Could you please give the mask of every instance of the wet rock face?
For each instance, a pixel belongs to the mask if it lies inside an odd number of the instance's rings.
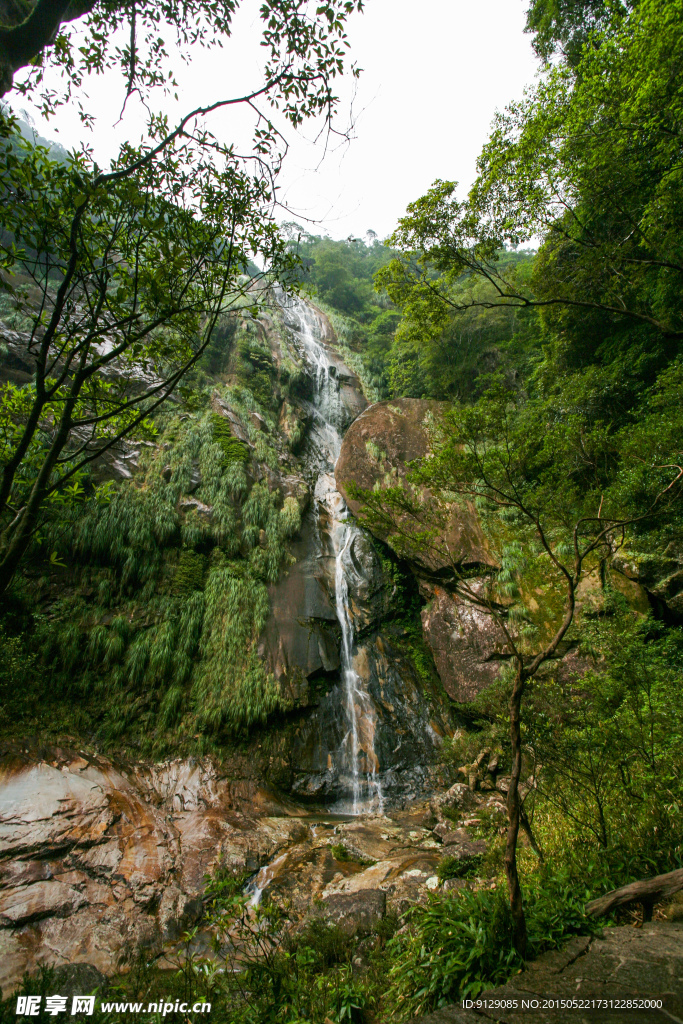
[[[311,700],[309,680],[317,674],[333,673],[339,669],[339,632],[336,614],[321,564],[320,544],[315,518],[315,510],[311,509],[305,516],[300,534],[291,546],[294,563],[277,583],[270,585],[271,613],[260,641],[259,652],[278,683],[281,691],[299,706],[308,706]]]
[[[295,798],[338,805],[350,797],[355,801],[361,775],[366,787],[381,785],[388,800],[402,800],[421,791],[442,737],[448,730],[442,693],[427,695],[411,664],[387,640],[380,627],[394,612],[395,584],[369,536],[354,525],[345,526],[347,511],[337,489],[333,470],[345,428],[367,407],[357,378],[334,350],[334,335],[325,317],[316,308],[297,300],[282,306],[293,344],[298,348],[313,382],[304,404],[309,409],[308,434],[300,449],[301,470],[314,492],[314,500],[291,551],[294,563],[270,589],[272,613],[260,641],[259,651],[291,710],[289,719],[273,727],[275,751],[270,777]],[[348,660],[359,688],[350,702]]]
[[[478,693],[496,680],[505,661],[504,638],[492,618],[476,607],[439,587],[425,584],[421,590],[429,599],[421,614],[424,635],[432,651],[438,673],[449,696],[459,702],[470,702]]]
[[[345,557],[347,579],[349,594],[349,613],[355,636],[360,637],[391,615],[395,595],[395,583],[385,572],[381,561],[368,534],[360,531],[353,538]]]
[[[377,631],[359,643],[354,653],[353,664],[372,702],[372,713],[361,715],[358,729],[363,771],[371,773],[376,769],[387,806],[394,806],[415,798],[432,785],[430,766],[438,757],[438,751],[443,738],[449,731],[445,710],[440,708],[440,694],[426,695],[424,685],[410,664],[383,633]],[[291,794],[298,799],[334,804],[348,795],[350,780],[346,777],[342,756],[343,742],[348,725],[344,713],[344,696],[341,682],[336,682],[319,700],[318,704],[294,725],[288,738],[291,769]]]
[[[159,949],[162,942],[171,941],[199,917],[206,874],[218,863],[236,871],[255,870],[301,833],[301,824],[295,819],[263,817],[257,826],[254,813],[287,813],[268,792],[253,785],[237,786],[219,774],[212,762],[175,761],[151,768],[120,769],[104,758],[87,758],[54,750],[46,761],[25,756],[6,757],[0,769],[0,986],[5,996],[19,983],[25,970],[34,971],[43,963],[54,965],[89,964],[94,971],[109,975],[118,969],[121,956],[135,948]]]

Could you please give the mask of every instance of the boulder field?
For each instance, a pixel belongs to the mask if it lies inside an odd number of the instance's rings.
[[[105,976],[121,972],[134,952],[144,948],[151,958],[172,954],[182,933],[201,919],[207,880],[219,869],[251,880],[251,891],[264,889],[288,902],[295,923],[312,912],[343,922],[343,927],[363,939],[388,912],[398,914],[440,885],[435,869],[443,854],[467,857],[484,852],[468,833],[466,823],[481,803],[504,819],[502,792],[472,793],[465,784],[456,784],[435,803],[417,802],[406,810],[354,818],[329,816],[323,808],[305,810],[254,781],[235,781],[210,758],[175,760],[152,766],[115,764],[107,758],[54,748],[5,751],[0,776],[0,986],[5,996],[17,987],[25,971],[35,972],[42,963],[66,969],[67,965],[86,965]],[[444,805],[462,811],[462,826],[442,818]]]

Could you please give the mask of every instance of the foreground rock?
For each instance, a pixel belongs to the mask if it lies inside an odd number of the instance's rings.
[[[420,1019],[416,1024],[473,1024],[492,1020],[500,1024],[566,1024],[567,1019],[577,1023],[609,1021],[613,1024],[652,1024],[683,1019],[683,923],[657,922],[638,929],[629,926],[605,929],[604,938],[577,937],[561,950],[547,953],[528,965],[527,970],[513,978],[504,986],[482,992],[479,998],[489,1005],[475,1009],[463,1009],[462,1005],[447,1007]],[[620,1001],[635,1001],[637,1005],[621,1009],[614,1005]],[[566,1000],[568,1005],[557,1007],[552,1004],[558,1000]],[[661,1008],[646,1003],[654,1000],[661,1000]]]
[[[205,877],[219,864],[236,872],[255,871],[295,839],[303,827],[265,788],[229,782],[211,762],[178,761],[147,769],[135,766],[126,771],[102,757],[81,756],[53,750],[48,760],[32,760],[28,755],[5,758],[0,774],[0,985],[4,994],[15,988],[25,970],[34,971],[40,965],[89,964],[104,974],[114,973],[128,954],[136,948],[157,949],[177,936],[201,915]]]
[[[201,919],[206,879],[218,869],[238,875],[253,875],[246,891],[286,903],[296,924],[314,912],[362,938],[388,914],[400,917],[411,904],[422,901],[440,884],[435,870],[444,855],[468,857],[476,843],[463,825],[434,831],[435,817],[426,801],[392,814],[339,819],[319,811],[310,813],[255,783],[230,780],[210,759],[172,761],[157,766],[115,765],[106,758],[54,749],[36,758],[25,752],[5,756],[0,773],[0,983],[4,996],[14,991],[26,970],[33,973],[43,964],[71,970],[75,964],[96,978],[118,973],[139,949],[153,956],[174,947],[184,931]],[[462,804],[465,819],[477,800],[502,804],[502,795],[469,794]]]

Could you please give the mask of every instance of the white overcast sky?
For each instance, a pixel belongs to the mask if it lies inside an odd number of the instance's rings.
[[[281,213],[278,219],[297,219],[314,233],[328,233],[333,237],[362,236],[370,228],[384,238],[394,229],[407,204],[424,193],[436,178],[459,181],[463,195],[475,176],[475,163],[496,110],[521,97],[524,87],[533,83],[537,67],[528,36],[523,33],[525,0],[367,0],[364,14],[351,17],[348,30],[352,58],[364,70],[359,80],[342,84],[341,124],[345,124],[352,108],[355,124],[353,141],[323,155],[321,142],[313,144],[313,125],[294,137],[280,181],[282,197],[292,214]],[[259,81],[260,31],[257,3],[247,3],[239,14],[233,38],[223,50],[199,51],[189,68],[178,67],[181,91],[178,105],[166,104],[170,118],[226,95],[238,94]],[[72,109],[65,108],[46,126],[29,106],[37,130],[69,147],[87,138],[103,163],[115,152],[117,141],[126,136],[135,140],[142,126],[141,114],[130,102],[123,121],[117,128],[123,85],[101,78],[86,86],[98,118],[94,133],[85,132]],[[226,141],[245,132],[233,112],[210,121],[211,129]],[[27,106],[18,100],[15,109]]]

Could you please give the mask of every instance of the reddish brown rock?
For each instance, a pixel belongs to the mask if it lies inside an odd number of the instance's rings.
[[[369,491],[377,484],[409,486],[406,481],[409,463],[424,457],[429,451],[428,419],[439,419],[445,404],[429,400],[402,398],[377,403],[369,407],[355,420],[346,433],[335,471],[337,487],[356,516],[361,512],[361,502],[351,495],[352,485]],[[463,507],[453,507],[443,527],[443,536],[425,551],[419,545],[402,551],[414,564],[417,572],[433,578],[452,576],[452,565],[467,567],[496,565],[473,507],[468,505]],[[408,531],[423,530],[425,525],[416,525],[406,517],[402,524]],[[384,530],[370,527],[381,539],[391,541]],[[419,494],[429,501],[429,493],[422,489]]]
[[[505,657],[504,638],[492,617],[476,606],[457,597],[438,586],[423,585],[422,592],[431,598],[421,612],[423,632],[432,652],[438,673],[447,692],[451,698],[460,702],[469,702],[483,689],[497,679]]]
[[[461,702],[467,702],[497,678],[504,653],[503,640],[492,620],[476,607],[455,597],[437,584],[453,578],[455,567],[493,569],[495,562],[472,505],[453,506],[446,517],[442,535],[427,550],[417,542],[412,550],[409,542],[400,544],[401,553],[407,556],[429,602],[422,613],[423,632],[433,654],[437,670],[449,696]],[[353,486],[369,491],[377,484],[410,487],[406,479],[410,463],[426,456],[430,450],[429,422],[440,418],[445,403],[414,399],[398,399],[374,404],[358,417],[346,434],[336,468],[337,485],[352,511],[362,517],[362,503],[352,496]],[[409,532],[424,529],[426,524],[415,524],[406,515],[400,525]],[[370,526],[377,536],[392,543],[392,538],[379,528]],[[429,502],[429,492],[423,489],[412,492]]]
[[[177,760],[152,767],[136,766],[123,770],[102,757],[83,757],[56,750],[35,761],[29,755],[6,757],[0,768],[0,986],[5,996],[16,987],[25,971],[35,972],[42,963],[56,966],[89,964],[106,975],[118,971],[120,956],[127,950],[143,947],[159,949],[164,941],[173,941],[200,914],[205,877],[219,863],[238,872],[257,869],[300,833],[302,825],[264,789],[248,781],[234,782],[222,775],[212,761]]]

